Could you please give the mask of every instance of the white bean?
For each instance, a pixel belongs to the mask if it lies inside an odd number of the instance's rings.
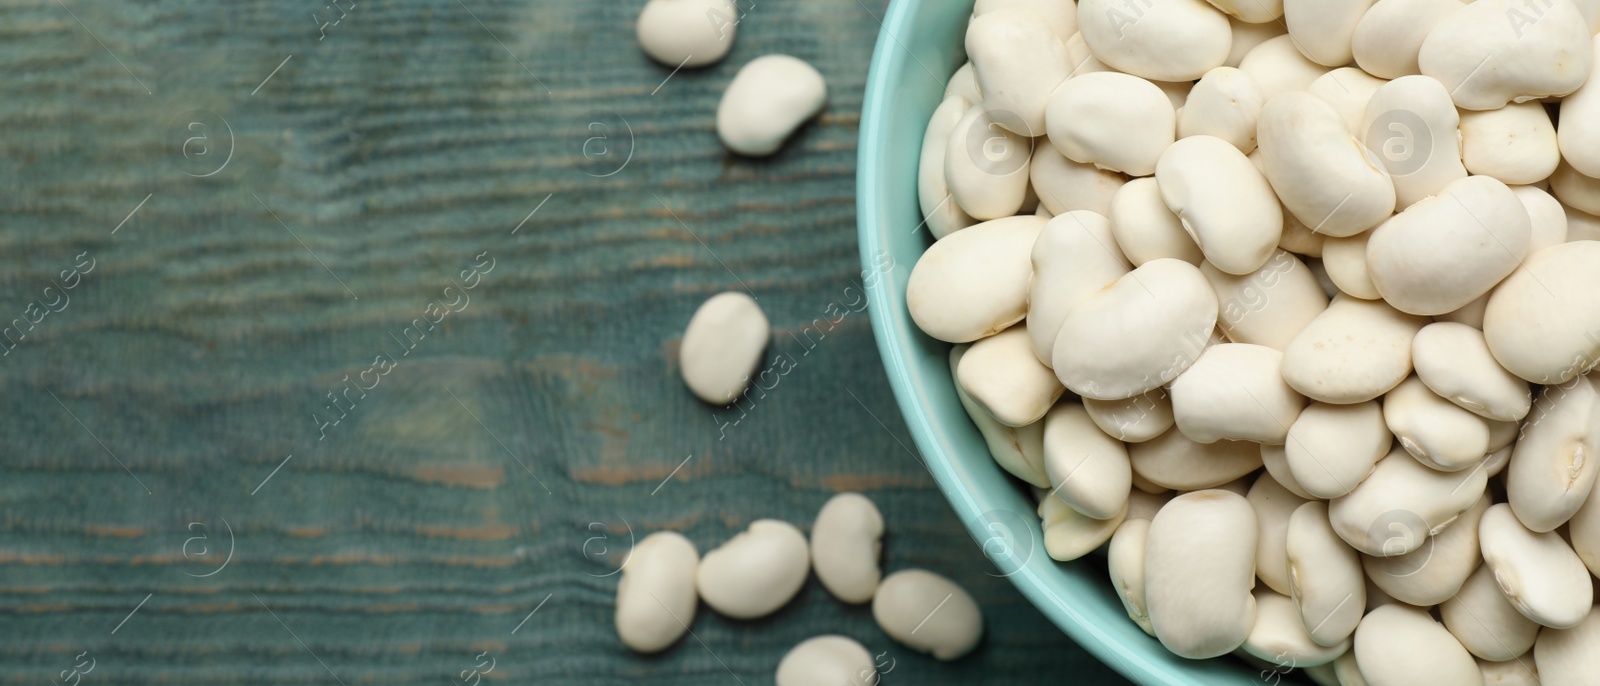
[[[726,405],[734,401],[744,392],[750,377],[758,368],[771,335],[769,322],[754,299],[744,293],[729,291],[711,297],[698,308],[686,328],[679,351],[680,370],[687,386],[700,399],[713,405]]]
[[[1242,648],[1245,654],[1272,664],[1290,664],[1299,670],[1329,664],[1349,649],[1349,636],[1329,648],[1314,641],[1302,624],[1298,610],[1291,599],[1270,589],[1257,588],[1252,592],[1256,602],[1256,614],[1253,627]]]
[[[843,602],[856,604],[868,602],[875,592],[881,577],[878,564],[885,521],[871,500],[859,493],[841,493],[829,499],[819,511],[812,527],[810,550],[813,569],[822,585]]]
[[[1110,519],[1125,511],[1131,484],[1132,472],[1126,447],[1122,442],[1107,435],[1099,429],[1081,405],[1073,402],[1064,402],[1051,409],[1045,421],[1045,466],[1055,495],[1086,516],[1097,519]]]
[[[971,62],[967,60],[950,78],[946,85],[944,97],[948,98],[954,95],[959,95],[969,103],[979,102],[983,99],[981,91],[978,87],[974,68]]]
[[[1129,618],[1133,621],[1147,634],[1154,635],[1150,622],[1146,599],[1145,582],[1145,558],[1150,519],[1130,519],[1123,522],[1110,540],[1108,554],[1108,572],[1113,586]]]
[[[1152,627],[1157,638],[1172,652],[1184,658],[1199,659],[1222,655],[1241,647],[1251,632],[1257,607],[1252,595],[1257,531],[1254,512],[1246,499],[1225,491],[1207,490],[1181,495],[1166,504],[1150,524],[1145,559],[1146,598]]]
[[[1045,131],[1045,111],[1050,93],[1068,77],[1070,72],[1067,49],[1062,41],[1035,12],[1019,7],[1003,7],[977,16],[969,24],[965,38],[966,51],[973,64],[977,82],[985,97],[983,105],[997,125],[1015,134],[1030,138],[1040,135]]]
[[[1148,495],[1171,494],[1173,490],[1154,483],[1146,479],[1136,471],[1133,476],[1134,491]],[[1133,494],[1130,492],[1130,500]]]
[[[1303,486],[1296,481],[1293,474],[1290,470],[1285,447],[1281,445],[1268,445],[1262,444],[1259,451],[1261,460],[1268,474],[1282,486],[1298,497],[1309,500],[1315,497],[1306,491]]]
[[[1573,548],[1593,576],[1600,579],[1600,497],[1596,497],[1592,491],[1584,504],[1568,523],[1568,530]],[[1600,482],[1596,483],[1595,490],[1600,490]]]
[[[1348,651],[1335,660],[1334,664],[1337,681],[1336,686],[1370,686],[1359,670],[1352,642],[1352,649]]]
[[[1362,555],[1362,565],[1370,582],[1392,600],[1422,607],[1437,605],[1454,596],[1481,562],[1477,525],[1493,501],[1484,493],[1471,507],[1441,531],[1427,539],[1418,549],[1403,555],[1384,557]],[[1403,528],[1397,529],[1391,526],[1390,530],[1403,536],[1410,535]]]
[[[1283,0],[1285,21],[1290,35],[1294,37],[1296,45],[1306,57],[1317,63],[1330,67],[1339,67],[1352,62],[1352,39],[1359,21],[1376,0]]]
[[[1030,251],[1046,220],[1032,216],[1017,216],[982,223],[955,233],[933,244],[918,260],[911,273],[906,289],[907,306],[915,322],[923,332],[939,340],[956,343],[970,342],[997,333],[1022,320],[1026,313],[1029,280],[1031,276]]]
[[[1592,268],[1600,261],[1600,241],[1575,241],[1547,248],[1529,257],[1522,267],[1505,279],[1491,294],[1484,316],[1483,331],[1490,350],[1501,365],[1523,379],[1540,384],[1561,384],[1590,369],[1600,358],[1600,340],[1594,332],[1600,331],[1600,305],[1590,295],[1600,291],[1600,272]]]
[[[1376,156],[1351,134],[1341,115],[1323,100],[1308,93],[1290,92],[1271,97],[1262,110],[1258,132],[1258,144],[1267,179],[1285,207],[1312,230],[1334,237],[1351,236],[1372,228],[1392,214],[1396,200],[1394,184]]]
[[[1592,40],[1592,66],[1586,84],[1561,102],[1560,109],[1561,126],[1557,136],[1562,157],[1578,172],[1591,177],[1600,177],[1600,35]]]
[[[953,384],[962,405],[984,438],[989,451],[995,462],[1009,473],[1034,486],[1047,488],[1049,484],[1043,465],[1043,421],[1015,428],[1004,425],[968,395],[958,381]],[[969,347],[965,345],[955,345],[950,354],[950,366],[952,370],[959,370],[959,363]]]
[[[1510,186],[1530,216],[1532,228],[1528,253],[1530,255],[1543,249],[1568,241],[1568,223],[1566,212],[1560,202],[1543,189],[1533,186]],[[1487,301],[1484,297],[1482,302],[1486,307]]]
[[[1109,217],[1113,198],[1128,180],[1124,175],[1067,159],[1051,145],[1040,145],[1035,148],[1029,167],[1031,187],[1038,196],[1041,205],[1057,216],[1078,210],[1091,211]]]
[[[1327,239],[1325,235],[1316,233],[1302,223],[1284,208],[1283,213],[1284,219],[1284,231],[1279,243],[1279,248],[1305,257],[1318,258],[1322,256],[1323,247]]]
[[[1046,115],[1046,125],[1050,141],[1058,151],[1071,160],[1137,176],[1147,176],[1154,172],[1157,159],[1175,139],[1176,115],[1173,106],[1160,88],[1139,77],[1116,72],[1095,72],[1069,78],[1050,94]]]
[[[1145,4],[1129,4],[1114,0],[1082,0],[1078,7],[1079,29],[1094,56],[1116,70],[1153,80],[1166,81],[1195,80],[1214,67],[1221,66],[1228,56],[1232,35],[1227,16],[1202,0],[1174,0]]]
[[[1056,338],[1066,312],[1079,301],[1131,271],[1133,267],[1118,246],[1111,224],[1104,216],[1088,211],[1076,210],[1052,218],[1038,236],[1030,254],[1033,269],[1027,317],[1027,328],[1033,354],[1047,368],[1051,362]]]
[[[1516,518],[1509,505],[1503,503],[1490,507],[1479,523],[1479,538],[1485,563],[1492,569],[1501,590],[1516,609],[1526,617],[1544,626],[1560,629],[1572,628],[1584,620],[1593,605],[1594,595],[1593,581],[1582,561],[1556,532],[1536,533],[1529,530]]]
[[[1360,19],[1352,36],[1351,43],[1353,57],[1362,70],[1380,78],[1392,79],[1411,74],[1421,74],[1417,57],[1427,36],[1443,18],[1461,9],[1463,3],[1458,0],[1378,0]]]
[[[637,40],[646,54],[661,64],[677,67],[702,67],[719,61],[731,50],[743,13],[733,0],[649,0],[641,10],[636,27]]]
[[[776,686],[839,686],[843,684],[877,683],[879,675],[871,655],[860,643],[848,637],[836,635],[824,635],[805,640],[793,647],[779,662],[775,677]]]
[[[1160,259],[1143,264],[1100,291],[1086,297],[1067,311],[1056,341],[1052,364],[1063,385],[1084,397],[1107,400],[1131,397],[1168,383],[1184,371],[1196,359],[1216,325],[1217,305],[1214,292],[1196,266],[1174,259]]]
[[[1362,553],[1374,556],[1399,556],[1421,548],[1432,535],[1448,526],[1480,499],[1488,477],[1480,470],[1467,470],[1465,474],[1440,472],[1422,465],[1401,448],[1397,447],[1377,463],[1371,475],[1350,493],[1330,502],[1330,520],[1341,538]]]
[[[1175,422],[1170,396],[1160,388],[1128,398],[1116,400],[1083,399],[1084,408],[1094,423],[1104,432],[1114,438],[1129,443],[1144,442],[1155,438],[1172,427]]]
[[[1412,686],[1423,683],[1463,686],[1483,686],[1482,677],[1470,653],[1442,626],[1421,609],[1397,605],[1385,605],[1368,614],[1356,630],[1353,651],[1362,675],[1370,686]]]
[[[1524,260],[1531,237],[1531,219],[1521,203],[1505,184],[1486,176],[1472,176],[1450,183],[1436,196],[1417,202],[1374,230],[1368,244],[1367,259],[1369,273],[1378,291],[1398,310],[1419,315],[1444,314],[1464,306],[1493,288]]]
[[[1339,538],[1329,522],[1327,504],[1322,502],[1305,502],[1294,511],[1287,524],[1285,549],[1289,587],[1302,628],[1317,645],[1343,649],[1361,620],[1366,602],[1365,585],[1359,555]]]
[[[1230,341],[1261,345],[1284,351],[1298,334],[1327,308],[1328,300],[1310,271],[1300,259],[1283,250],[1276,250],[1266,263],[1253,272],[1242,275],[1226,274],[1209,263],[1201,263],[1201,270],[1216,293],[1219,303],[1219,325]]]
[[[1372,76],[1355,67],[1341,67],[1330,71],[1314,80],[1306,90],[1331,105],[1341,116],[1350,132],[1360,139],[1366,135],[1363,123],[1368,104],[1379,89],[1389,81]]]
[[[1009,131],[995,115],[980,103],[972,105],[951,130],[945,152],[945,175],[953,200],[968,214],[978,220],[992,220],[1012,216],[1020,211],[1028,191],[1030,179],[1030,158],[1033,148],[1032,138]]]
[[[1580,240],[1600,240],[1600,217],[1577,209],[1562,203],[1568,223],[1568,242]]]
[[[1238,68],[1252,78],[1268,101],[1282,93],[1307,90],[1313,82],[1326,73],[1328,69],[1306,58],[1294,45],[1293,38],[1287,35],[1279,35],[1261,42],[1246,54],[1238,64]]]
[[[1455,596],[1443,602],[1439,608],[1441,620],[1449,631],[1471,652],[1480,659],[1499,661],[1515,659],[1533,647],[1541,626],[1526,618],[1516,610],[1500,590],[1493,569],[1482,564],[1467,580]]]
[[[945,173],[945,158],[948,148],[950,133],[969,108],[969,103],[963,96],[953,95],[945,98],[931,116],[924,137],[919,161],[918,190],[919,205],[931,233],[938,239],[977,222],[952,199]]]
[[[983,620],[980,608],[967,591],[954,582],[940,575],[922,569],[907,569],[893,573],[883,580],[872,603],[873,616],[881,628],[892,638],[918,651],[930,653],[938,660],[951,660],[960,657],[976,646],[983,634]]]
[[[1503,108],[1485,111],[1462,111],[1460,119],[1460,142],[1463,162],[1469,173],[1494,177],[1509,185],[1537,183],[1551,176],[1561,159],[1557,131],[1542,102],[1512,103]],[[1454,0],[1436,0],[1440,2],[1450,2]]]
[[[1552,175],[1549,181],[1553,195],[1563,203],[1589,214],[1600,214],[1600,179],[1587,176],[1578,172],[1567,161],[1563,160]]]
[[[1126,517],[1126,506],[1113,517],[1105,519],[1092,518],[1076,510],[1059,497],[1047,494],[1040,502],[1037,512],[1041,519],[1046,553],[1053,559],[1060,561],[1069,561],[1077,559],[1097,549],[1108,541]]]
[[[1460,117],[1449,93],[1440,82],[1428,76],[1412,75],[1399,78],[1379,86],[1367,103],[1359,132],[1367,146],[1384,165],[1395,185],[1398,209],[1405,209],[1426,198],[1438,195],[1452,183],[1467,176],[1459,146]]]
[[[1261,452],[1257,444],[1243,441],[1219,441],[1209,444],[1196,443],[1174,428],[1151,440],[1129,445],[1130,461],[1135,474],[1161,487],[1185,491],[1214,488],[1250,473],[1262,466]]]
[[[623,643],[632,650],[643,653],[658,652],[675,643],[687,630],[687,625],[693,622],[698,600],[695,583],[698,553],[693,543],[675,532],[657,532],[646,537],[635,545],[623,567],[617,590],[615,617],[616,630]]]
[[[1199,266],[1204,257],[1177,217],[1167,206],[1162,198],[1157,180],[1151,176],[1132,180],[1117,188],[1110,204],[1110,226],[1116,243],[1134,267],[1156,259],[1173,257]]]
[[[1369,231],[1352,236],[1326,239],[1323,249],[1323,263],[1330,278],[1341,291],[1353,297],[1368,300],[1377,300],[1382,297],[1372,280],[1367,259],[1367,248],[1373,232]]]
[[[1347,494],[1370,474],[1377,461],[1388,453],[1393,439],[1377,400],[1345,405],[1312,403],[1301,413],[1289,430],[1285,447],[1288,466],[1295,480],[1310,494],[1319,498],[1333,498]]]
[[[696,572],[696,587],[700,596],[713,610],[736,619],[753,619],[767,615],[779,609],[798,593],[807,578],[810,567],[808,547],[805,535],[792,525],[778,520],[764,519],[753,521],[745,531],[705,554]]]
[[[1019,324],[996,335],[975,341],[963,358],[956,374],[958,381],[969,396],[992,414],[1000,423],[1013,427],[1025,426],[1038,422],[1065,391],[1052,370],[1041,363],[1032,351],[1032,343],[1026,324]]]
[[[1409,375],[1412,366],[1410,350],[1413,337],[1428,321],[1423,318],[1401,313],[1381,301],[1368,301],[1339,296],[1293,340],[1285,351],[1283,369],[1285,380],[1296,390],[1314,400],[1337,404],[1357,403],[1376,398],[1398,385]]]
[[[1484,469],[1490,478],[1493,478],[1501,473],[1508,464],[1513,451],[1514,445],[1508,445],[1501,448],[1497,449],[1485,458],[1484,465]]]
[[[1270,444],[1283,444],[1289,428],[1307,401],[1284,382],[1281,373],[1282,353],[1270,347],[1239,343],[1227,343],[1206,349],[1194,364],[1170,384],[1176,426],[1190,439],[1202,443],[1211,443],[1221,440],[1244,440]]]
[[[1247,74],[1233,67],[1218,67],[1206,73],[1194,86],[1177,120],[1177,136],[1211,135],[1226,141],[1247,155],[1255,149],[1257,123],[1265,98],[1261,90]]]
[[[716,123],[718,135],[726,147],[736,153],[749,156],[766,156],[775,153],[793,132],[823,109],[828,94],[824,77],[808,63],[789,55],[766,55],[750,61],[737,72],[725,91],[717,110]]]
[[[1508,372],[1495,361],[1481,331],[1471,326],[1450,322],[1437,322],[1420,329],[1413,341],[1412,354],[1418,377],[1433,392],[1456,404],[1485,418],[1503,421],[1520,420],[1528,414],[1533,398],[1527,382]]]
[[[1245,497],[1254,510],[1257,525],[1256,574],[1267,586],[1278,593],[1287,595],[1293,592],[1286,549],[1289,523],[1294,512],[1308,501],[1295,495],[1266,473],[1255,478]]]
[[[1585,683],[1600,672],[1600,652],[1594,648],[1600,641],[1600,611],[1592,607],[1579,625],[1565,630],[1547,628],[1541,631],[1534,648],[1533,657],[1536,662],[1539,678],[1546,684]]]
[[[1485,419],[1434,393],[1413,375],[1385,395],[1383,402],[1385,422],[1405,450],[1423,464],[1440,471],[1453,472],[1474,467],[1488,453],[1489,429]]]
[[[1185,138],[1170,145],[1160,156],[1155,172],[1163,199],[1210,262],[1220,270],[1233,274],[1248,274],[1262,267],[1273,254],[1282,235],[1282,216],[1272,187],[1242,152],[1226,141],[1212,136],[1200,135]]]
[[[1506,474],[1507,500],[1519,520],[1533,532],[1553,531],[1569,520],[1586,501],[1594,487],[1600,466],[1600,396],[1590,376],[1584,375],[1561,385],[1545,386],[1535,403],[1512,455]]]
[[[1590,36],[1586,19],[1571,2],[1525,5],[1519,0],[1479,0],[1441,19],[1423,42],[1418,58],[1420,71],[1441,81],[1450,91],[1459,108],[1471,110],[1493,110],[1509,103],[1570,94],[1585,82],[1591,67]]]

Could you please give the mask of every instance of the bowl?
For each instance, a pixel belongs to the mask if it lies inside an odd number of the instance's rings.
[[[1033,501],[996,463],[957,398],[948,362],[949,345],[923,334],[912,321],[904,300],[910,270],[933,239],[923,225],[917,198],[917,163],[928,118],[941,99],[946,78],[964,62],[963,36],[973,0],[892,0],[887,10],[870,68],[862,114],[857,178],[858,232],[874,334],[900,410],[924,462],[986,557],[1071,639],[1132,680],[1141,684],[1206,685],[1291,682],[1277,675],[1289,668],[1257,670],[1236,659],[1193,661],[1174,656],[1130,621],[1111,587],[1102,562],[1093,555],[1071,563],[1057,563],[1046,554]]]

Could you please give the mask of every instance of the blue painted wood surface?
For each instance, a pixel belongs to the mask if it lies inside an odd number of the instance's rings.
[[[0,352],[0,682],[45,683],[768,683],[779,656],[802,638],[847,633],[893,662],[885,683],[1102,683],[1116,678],[1042,619],[982,558],[913,454],[883,377],[859,291],[852,188],[858,109],[882,0],[748,1],[736,48],[721,65],[675,73],[640,54],[632,35],[640,1],[350,0],[328,3],[21,0],[0,5]],[[691,638],[659,657],[626,652],[611,630],[613,589],[631,537],[677,529],[707,550],[759,517],[807,525],[827,496],[842,489],[868,492],[888,519],[887,568],[926,567],[961,580],[989,613],[984,647],[963,661],[942,665],[887,640],[864,608],[837,604],[814,581],[775,618],[736,623],[702,609]],[[675,376],[681,326],[704,297],[737,287],[756,294],[776,328],[773,349],[796,363],[742,412],[715,411],[693,400]],[[715,141],[715,101],[741,63],[778,51],[808,59],[830,79],[828,109],[770,160],[732,158]]]

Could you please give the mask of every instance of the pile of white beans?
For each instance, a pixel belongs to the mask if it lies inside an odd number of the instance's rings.
[[[1298,667],[1320,684],[1600,684],[1600,619],[1593,576],[1600,573],[1600,392],[1589,372],[1600,359],[1600,30],[1600,0],[1019,0],[978,0],[964,39],[970,62],[954,74],[926,129],[918,176],[921,207],[935,239],[912,271],[906,297],[913,320],[930,337],[956,344],[949,357],[960,398],[1000,467],[1036,488],[1047,554],[1063,562],[1100,550],[1129,617],[1173,653],[1193,660],[1238,653],[1276,675]]]
[[[840,493],[825,503],[813,523],[810,541],[791,523],[770,519],[755,520],[744,531],[701,557],[693,543],[677,532],[657,532],[642,539],[629,554],[617,588],[615,626],[623,643],[637,652],[655,653],[678,643],[693,622],[700,600],[723,616],[747,621],[767,616],[785,606],[800,592],[812,570],[831,595],[847,604],[871,603],[873,616],[881,629],[895,641],[944,661],[968,654],[982,638],[982,614],[973,597],[953,581],[923,569],[905,569],[883,577],[879,565],[885,524],[881,513],[867,497],[857,493]],[[838,686],[879,683],[874,657],[858,641],[841,635],[823,635],[799,643],[777,664],[777,686]]]

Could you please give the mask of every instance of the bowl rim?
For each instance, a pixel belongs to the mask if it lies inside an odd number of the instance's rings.
[[[896,344],[890,316],[882,315],[905,306],[888,279],[870,279],[866,287],[874,337],[898,407],[927,468],[976,543],[990,533],[978,530],[983,514],[1007,507],[997,497],[965,487],[961,470],[930,418],[930,410],[904,347]],[[889,162],[883,153],[887,128],[893,125],[885,114],[894,95],[891,78],[905,68],[910,48],[900,47],[899,35],[906,30],[921,0],[891,0],[883,19],[870,65],[862,106],[856,184],[858,233],[863,270],[879,269],[874,257],[888,251],[886,228],[879,223],[884,194],[879,192],[878,181]],[[1034,606],[1040,608],[1067,636],[1101,661],[1136,683],[1181,686],[1197,683],[1166,664],[1150,659],[1148,645],[1136,646],[1116,638],[1050,588],[1045,566],[1059,564],[1045,556],[1035,556],[1006,576]]]

